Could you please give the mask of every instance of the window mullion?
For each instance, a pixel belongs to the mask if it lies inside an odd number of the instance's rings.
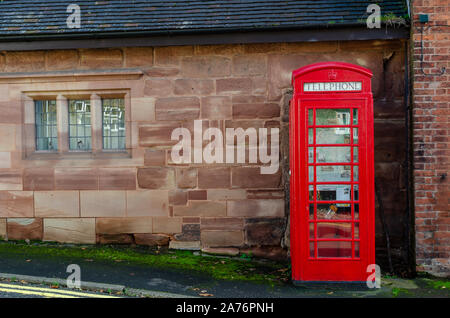
[[[91,116],[92,138],[92,151],[93,153],[97,152],[101,152],[103,147],[102,134],[102,102],[101,97],[96,94],[92,94],[90,98],[91,100]]]
[[[57,119],[58,141],[58,150],[61,154],[67,152],[69,148],[68,143],[68,104],[68,99],[62,95],[58,95],[56,102],[57,112]]]

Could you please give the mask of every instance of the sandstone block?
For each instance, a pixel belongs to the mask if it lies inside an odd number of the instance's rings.
[[[80,51],[80,65],[82,69],[97,69],[114,68],[118,68],[122,67],[123,63],[123,58],[121,49],[87,49]]]
[[[37,72],[41,71],[42,72],[45,68],[45,55],[43,51],[20,51],[16,52],[8,52],[6,55],[6,67],[5,72]]]
[[[173,211],[175,216],[226,216],[226,206],[225,202],[198,201],[190,201],[187,206],[174,206]]]
[[[187,205],[188,195],[187,191],[181,190],[175,189],[177,190],[170,190],[169,193],[169,204],[174,205]]]
[[[52,241],[70,243],[80,243],[95,244],[96,240],[95,227],[95,218],[50,218],[48,219],[44,219],[44,234],[43,241]]]
[[[81,217],[125,217],[126,213],[126,195],[125,191],[80,191],[80,197]]]
[[[233,65],[232,70],[234,75],[262,75],[266,74],[267,69],[266,62],[266,55],[259,54],[251,55],[240,55],[234,56],[232,61]]]
[[[259,246],[264,245],[279,246],[283,235],[284,234],[285,220],[281,218],[257,218],[253,219],[247,219],[245,222],[245,227],[246,241],[247,245],[252,246]]]
[[[242,218],[232,217],[204,217],[202,218],[201,219],[201,229],[204,230],[242,230],[244,227],[244,221]]]
[[[127,191],[127,217],[150,216],[168,216],[169,199],[169,195],[167,190],[142,190],[137,191]]]
[[[202,246],[207,247],[238,247],[244,245],[244,235],[243,231],[201,231],[201,240]]]
[[[198,187],[202,189],[225,188],[230,188],[230,181],[231,183],[230,168],[228,167],[220,167],[216,168],[198,168]]]
[[[152,97],[159,96],[163,97],[168,95],[172,95],[174,84],[173,86],[173,81],[166,79],[160,79],[150,78],[152,79],[147,79],[145,82],[144,91],[144,95],[147,96]]]
[[[160,146],[168,146],[176,144],[178,142],[177,140],[173,141],[171,139],[171,135],[174,129],[181,127],[181,124],[178,122],[166,122],[164,123],[159,123],[140,125],[138,129],[139,139],[139,146],[143,147]]]
[[[158,98],[155,105],[156,117],[157,120],[183,120],[198,119],[200,112],[200,100],[196,97],[171,97],[167,98]]]
[[[231,100],[229,96],[209,96],[201,98],[201,118],[210,120],[229,119],[232,117],[232,111]]]
[[[7,237],[7,227],[6,223],[7,225],[6,219],[2,218],[4,219],[0,219],[0,239],[6,239]]]
[[[239,249],[237,248],[217,248],[205,247],[201,249],[201,253],[216,255],[233,256],[237,256],[239,253]]]
[[[140,188],[153,189],[172,189],[175,185],[175,173],[173,168],[165,168],[159,167],[157,168],[138,168],[137,177],[138,183]]]
[[[214,91],[214,84],[213,80],[199,79],[175,79],[174,94],[177,95],[211,95]]]
[[[55,175],[55,190],[98,190],[98,169],[94,168],[56,168],[54,173]]]
[[[77,50],[50,50],[45,52],[45,59],[46,69],[50,71],[53,70],[69,70],[78,68],[79,56]]]
[[[252,94],[253,83],[251,78],[227,78],[225,79],[216,79],[216,94]]]
[[[155,121],[155,99],[150,97],[141,97],[139,98],[131,98],[131,118],[133,122],[146,121]]]
[[[136,168],[101,168],[98,170],[99,178],[99,190],[132,190],[136,189]]]
[[[152,226],[153,222],[151,217],[128,217],[124,218],[96,218],[96,234],[120,234],[125,233],[129,234],[138,233],[152,233]]]
[[[275,103],[253,103],[249,104],[245,103],[246,104],[233,104],[233,119],[242,119],[263,118],[271,118],[280,117],[280,106]]]
[[[243,189],[232,189],[234,190],[226,189],[208,189],[207,192],[207,199],[212,201],[229,200],[233,200],[246,199],[247,197],[247,191]]]
[[[181,57],[185,56],[189,56],[194,54],[194,46],[171,46],[167,47],[155,47],[154,50],[155,65],[179,65]]]
[[[239,200],[235,201],[227,201],[227,215],[237,217],[284,217],[284,200]]]
[[[168,234],[181,233],[182,231],[182,218],[174,217],[154,217],[153,220],[153,233],[159,233]]]
[[[200,241],[177,241],[171,240],[169,244],[169,248],[171,249],[184,250],[201,250]]]
[[[0,168],[3,169],[7,169],[11,168],[11,152],[0,152]]]
[[[42,219],[38,218],[7,218],[7,236],[9,240],[42,240]]]
[[[281,183],[281,172],[279,168],[276,174],[261,174],[261,171],[259,167],[234,167],[231,169],[232,173],[232,186],[236,188],[262,188],[260,189],[269,188],[279,188]]]
[[[1,170],[0,173],[0,190],[22,190],[22,172],[19,170]],[[2,159],[0,153],[0,160]]]
[[[13,217],[19,218],[23,217],[28,218],[34,216],[33,205],[33,191],[0,191],[0,217]]]
[[[181,168],[176,170],[176,176],[177,184],[178,188],[193,188],[197,187],[197,169],[195,168]]]
[[[125,67],[149,67],[153,65],[153,47],[129,47],[125,49],[124,53],[125,57]]]
[[[0,151],[5,152],[11,151],[15,150],[16,140],[16,127],[15,125],[7,124],[1,124],[0,127]]]
[[[183,224],[182,227],[182,232],[174,236],[177,241],[199,241],[200,239],[200,224]]]
[[[188,199],[191,200],[207,200],[207,191],[205,190],[193,190],[188,192]]]
[[[144,166],[165,166],[166,164],[166,151],[164,150],[158,150],[146,149],[144,155]]]
[[[135,243],[139,245],[154,246],[167,246],[169,243],[170,238],[168,235],[158,234],[154,234],[146,233],[144,234],[136,234],[134,235],[135,241]]]
[[[134,243],[133,235],[131,234],[97,234],[96,237],[96,242],[99,244],[124,244],[129,245]]]
[[[231,64],[230,59],[225,57],[211,56],[195,56],[191,57],[186,57],[182,59],[181,66],[181,73],[187,77],[191,77],[198,78],[222,77],[230,75],[231,71]]]
[[[34,200],[35,216],[40,217],[79,217],[79,191],[36,191],[34,194]]]

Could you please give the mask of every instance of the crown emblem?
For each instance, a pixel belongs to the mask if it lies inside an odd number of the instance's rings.
[[[330,80],[336,80],[337,76],[337,72],[336,72],[333,70],[331,70],[328,74],[329,81]]]

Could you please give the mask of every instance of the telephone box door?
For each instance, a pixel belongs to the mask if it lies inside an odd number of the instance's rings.
[[[367,266],[374,263],[374,205],[373,154],[373,124],[372,95],[370,89],[371,72],[358,66],[341,63],[322,63],[302,68],[294,73],[294,97],[291,103],[290,137],[291,149],[291,250],[293,281],[365,281],[368,276]]]

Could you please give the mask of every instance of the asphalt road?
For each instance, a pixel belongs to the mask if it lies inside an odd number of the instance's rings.
[[[53,288],[49,286],[43,285],[32,284],[0,281],[0,298],[114,298],[121,297],[118,295],[110,295],[106,293],[100,292],[87,291],[75,290],[64,288]]]

